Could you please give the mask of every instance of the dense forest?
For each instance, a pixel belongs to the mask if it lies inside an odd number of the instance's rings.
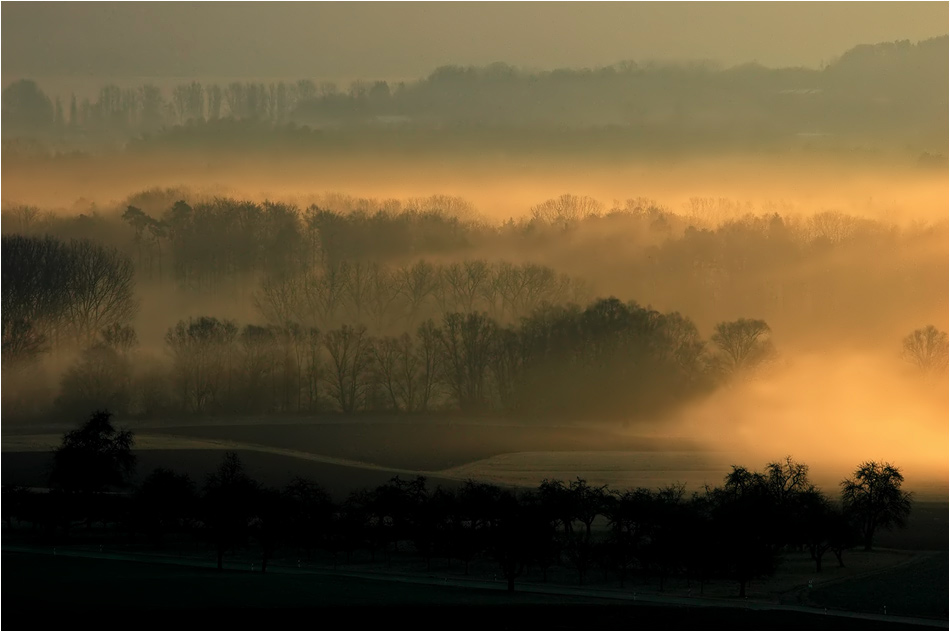
[[[443,196],[399,202],[325,196],[323,207],[217,198],[186,203],[174,189],[134,194],[124,207],[71,216],[20,206],[3,213],[3,355],[6,413],[14,418],[105,406],[122,415],[452,411],[545,418],[651,420],[737,378],[747,379],[781,362],[772,329],[789,343],[869,345],[883,331],[896,359],[907,331],[929,339],[904,343],[911,362],[928,375],[947,371],[946,333],[919,326],[946,308],[938,289],[947,285],[946,269],[936,264],[945,250],[946,223],[899,227],[830,211],[806,217],[756,212],[716,221],[727,201],[694,199],[695,213],[683,216],[646,199],[632,200],[609,210],[593,198],[567,195],[536,204],[521,220],[492,225],[480,220],[465,200]],[[897,305],[867,312],[885,286]]]

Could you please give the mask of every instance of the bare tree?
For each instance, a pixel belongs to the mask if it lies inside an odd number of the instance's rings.
[[[416,336],[417,342],[415,356],[419,365],[419,385],[418,389],[419,409],[423,411],[428,410],[431,404],[435,399],[440,382],[439,377],[442,370],[439,334],[439,330],[431,319],[422,323],[418,328]]]
[[[399,297],[399,289],[397,281],[389,268],[376,262],[370,264],[368,272],[369,296],[368,311],[377,330],[385,330],[393,324],[394,318],[393,309]]]
[[[398,393],[399,389],[397,382],[399,378],[398,373],[399,356],[398,339],[391,337],[382,337],[371,340],[371,345],[374,361],[374,366],[378,384],[384,389],[392,410],[398,411],[403,410]]]
[[[530,212],[533,219],[552,224],[567,226],[581,220],[602,214],[604,206],[599,202],[587,196],[578,196],[565,194],[556,198],[548,200],[531,208]]]
[[[166,332],[165,341],[175,365],[175,379],[178,385],[182,407],[195,412],[204,412],[210,406],[220,402],[222,391],[229,391],[231,378],[233,347],[238,331],[236,325],[230,321],[207,317],[182,321]]]
[[[68,296],[65,289],[71,282],[71,256],[66,244],[50,237],[38,238],[15,235],[2,237],[2,258],[2,306],[0,310],[3,326],[3,347],[4,361],[15,358],[31,357],[46,348],[48,344],[55,345],[61,329],[65,323]]]
[[[273,405],[273,391],[271,387],[276,369],[276,338],[274,329],[252,325],[246,325],[239,335],[242,382],[239,394],[243,410],[252,410],[269,411]]]
[[[468,314],[455,313],[445,314],[439,334],[445,379],[462,410],[477,410],[487,403],[486,375],[489,365],[492,340],[495,333],[496,325],[487,315],[473,312]]]
[[[364,323],[367,309],[370,305],[373,288],[371,282],[370,267],[362,262],[358,261],[351,264],[346,262],[340,263],[340,270],[346,280],[346,296],[348,304],[348,315],[352,322]]]
[[[801,493],[813,491],[814,487],[808,477],[809,468],[806,464],[795,462],[789,454],[781,461],[767,463],[764,481],[767,488],[780,503],[786,503],[790,497]]]
[[[421,259],[411,266],[402,267],[396,271],[395,276],[400,292],[408,304],[408,321],[410,325],[414,325],[423,309],[426,302],[434,293],[439,285],[439,277],[438,270],[431,264]]]
[[[770,329],[765,320],[743,319],[730,322],[723,322],[716,325],[715,331],[712,337],[712,341],[720,350],[720,359],[725,370],[729,372],[735,372],[745,369],[752,369],[770,357],[775,351],[769,339]]]
[[[368,385],[367,374],[372,358],[369,338],[365,326],[353,327],[344,324],[340,329],[329,331],[322,341],[330,356],[328,368],[330,374],[329,383],[331,395],[336,401],[343,412],[349,413],[355,412],[360,404]]]
[[[924,373],[935,374],[946,373],[948,368],[948,334],[939,330],[931,324],[923,328],[917,329],[903,339],[902,358],[911,363],[919,370]]]
[[[82,339],[88,340],[109,324],[130,322],[138,309],[138,302],[134,295],[134,269],[130,260],[117,252],[85,240],[69,244],[73,254],[70,273],[70,282],[67,288],[67,318]]]

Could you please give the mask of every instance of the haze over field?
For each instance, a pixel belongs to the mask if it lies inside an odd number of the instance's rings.
[[[174,549],[217,569],[266,570],[271,559],[297,574],[374,568],[457,581],[533,582],[538,590],[573,583],[617,598],[657,593],[665,605],[747,593],[774,606],[793,603],[880,613],[869,573],[895,564],[892,613],[946,619],[945,547],[948,423],[950,43],[948,3],[4,3],[2,10],[2,373],[4,542],[81,554],[121,542],[123,560]],[[858,605],[833,595],[854,586]],[[811,592],[813,577],[837,583]]]
[[[728,66],[753,62],[772,67],[806,66],[816,69],[855,45],[906,39],[916,41],[946,34],[948,7],[940,2],[849,2],[814,4],[766,3],[503,3],[340,3],[286,4],[277,9],[263,4],[229,3],[78,5],[55,2],[38,4],[14,3],[4,6],[2,71],[5,77],[19,76],[314,77],[334,79],[411,79],[446,63],[481,66],[500,61],[536,69],[607,66],[627,59],[677,61],[712,60]]]
[[[533,3],[6,3],[2,10],[0,270],[2,274],[3,560],[40,578],[4,595],[4,627],[70,627],[78,603],[88,615],[111,620],[248,621],[258,603],[283,620],[361,622],[370,609],[384,621],[471,621],[456,608],[473,603],[492,625],[586,617],[581,627],[787,628],[834,629],[856,625],[947,627],[948,406],[950,49],[947,2],[701,3],[697,2]],[[65,593],[55,578],[81,574],[85,590]],[[538,606],[571,595],[577,611]]]

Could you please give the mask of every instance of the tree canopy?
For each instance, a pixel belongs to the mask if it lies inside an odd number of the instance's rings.
[[[137,458],[131,452],[135,437],[131,431],[115,429],[111,422],[111,413],[107,411],[95,411],[81,427],[65,434],[61,446],[54,451],[50,482],[54,488],[77,493],[100,493],[108,490],[127,486],[134,471]]]

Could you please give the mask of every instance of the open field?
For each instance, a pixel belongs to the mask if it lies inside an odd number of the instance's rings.
[[[252,451],[343,466],[407,474],[416,473],[461,480],[471,477],[501,484],[535,486],[544,478],[584,477],[590,482],[618,487],[656,487],[679,481],[692,490],[719,483],[733,464],[760,469],[765,463],[739,448],[712,451],[691,440],[678,437],[645,435],[606,426],[547,426],[481,421],[394,419],[351,420],[346,422],[302,420],[292,423],[264,423],[260,420],[191,424],[169,423],[134,426],[137,450],[223,450]],[[49,427],[40,434],[29,434],[25,427],[4,430],[3,452],[49,451],[58,445],[62,435]],[[947,480],[923,478],[906,471],[905,488],[914,492],[918,501],[945,502],[948,494]],[[835,490],[847,471],[796,454],[792,455],[810,465],[810,478],[825,491]]]
[[[519,592],[373,580],[343,575],[230,572],[219,573],[209,569],[133,562],[3,552],[3,562],[8,571],[22,580],[8,586],[4,599],[3,628],[28,629],[70,628],[75,629],[130,629],[135,621],[148,620],[151,627],[187,628],[220,627],[265,629],[276,626],[288,629],[331,627],[338,629],[400,627],[419,629],[451,629],[457,627],[494,629],[510,627],[560,629],[880,629],[927,629],[902,622],[826,616],[801,611],[679,605],[644,605],[589,596]],[[33,589],[40,581],[47,587],[39,593]]]
[[[258,451],[236,449],[250,476],[268,486],[283,486],[298,476],[310,479],[320,484],[338,500],[342,500],[351,491],[362,488],[373,488],[388,482],[394,475],[407,476],[407,471],[393,469],[356,467],[283,456]],[[193,450],[136,450],[138,475],[142,477],[155,468],[161,467],[187,474],[201,486],[206,478],[220,463],[224,454],[224,448]],[[49,455],[39,452],[4,452],[2,470],[4,484],[15,484],[33,487],[46,487]],[[433,476],[428,480],[431,485],[455,486],[458,482]]]
[[[948,560],[946,553],[917,559],[879,572],[845,582],[837,582],[819,587],[807,595],[807,602],[814,605],[858,610],[883,612],[885,607],[889,614],[923,616],[947,619],[949,613],[947,596],[950,591],[948,584]]]

